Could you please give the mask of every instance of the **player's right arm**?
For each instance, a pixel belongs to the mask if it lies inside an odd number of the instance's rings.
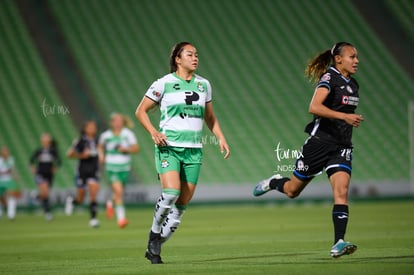
[[[155,107],[156,104],[157,103],[146,96],[144,96],[142,100],[138,106],[135,113],[136,117],[141,124],[150,135],[155,144],[159,146],[166,146],[167,144],[167,137],[156,129],[150,120],[150,119],[148,115],[148,111]]]
[[[326,87],[322,86],[316,89],[315,91],[309,107],[309,112],[314,115],[325,118],[332,119],[337,119],[345,121],[348,124],[357,128],[363,120],[362,115],[356,114],[346,113],[335,111],[329,108],[323,104],[329,93],[329,91]]]

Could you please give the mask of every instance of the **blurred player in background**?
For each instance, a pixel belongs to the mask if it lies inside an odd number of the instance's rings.
[[[32,155],[30,159],[31,169],[35,177],[35,181],[38,187],[39,191],[39,197],[40,197],[45,215],[45,219],[50,222],[53,218],[51,212],[49,200],[49,193],[53,183],[53,179],[59,165],[61,165],[61,162],[57,148],[57,144],[48,133],[44,133],[41,137],[41,148],[37,149]]]
[[[7,147],[3,146],[0,153],[0,216],[1,218],[3,214],[3,206],[7,208],[7,216],[10,220],[14,219],[16,215],[17,199],[20,195],[20,191],[15,181],[16,174],[15,173],[15,169],[14,158],[11,156]]]
[[[74,158],[79,160],[77,168],[76,180],[77,194],[75,199],[69,196],[66,200],[65,208],[65,212],[67,215],[71,215],[73,211],[74,205],[78,205],[83,203],[87,188],[89,190],[90,204],[89,208],[90,210],[90,218],[89,225],[92,227],[98,227],[100,224],[97,218],[97,211],[98,209],[96,200],[99,189],[99,178],[98,180],[99,165],[97,145],[98,144],[97,135],[97,126],[95,121],[90,120],[85,123],[81,131],[81,136],[73,144],[69,149],[67,154],[69,158]]]
[[[152,225],[149,235],[147,250],[145,256],[153,264],[159,264],[163,263],[160,255],[162,243],[168,240],[179,225],[186,208],[195,191],[198,180],[200,168],[202,161],[202,147],[201,138],[204,119],[209,128],[219,140],[221,152],[225,152],[224,158],[229,158],[230,150],[213,110],[211,85],[209,81],[195,74],[199,62],[197,50],[191,43],[181,42],[174,46],[170,55],[170,73],[154,82],[144,96],[136,111],[137,118],[150,135],[155,144],[155,150],[156,168],[160,178],[162,187],[162,193],[156,204]],[[154,127],[147,114],[150,109],[154,108],[158,103],[160,106],[161,116],[158,130]]]
[[[128,117],[119,113],[113,113],[110,118],[110,122],[111,128],[107,130],[100,135],[98,146],[99,157],[99,161],[105,164],[106,179],[111,183],[113,194],[113,198],[107,202],[106,206],[107,206],[106,212],[108,218],[112,218],[114,214],[113,203],[115,204],[115,211],[117,218],[117,223],[120,228],[124,228],[128,223],[125,213],[125,208],[123,202],[124,187],[128,178],[131,167],[131,154],[138,153],[139,148],[135,134],[129,129],[133,126],[132,123]]]
[[[349,214],[348,205],[348,192],[352,168],[352,156],[353,148],[351,139],[354,126],[358,128],[363,120],[363,116],[355,113],[359,100],[359,85],[352,75],[356,73],[359,61],[356,48],[352,44],[345,42],[339,42],[313,59],[308,66],[305,73],[312,80],[319,81],[310,104],[309,112],[314,115],[313,121],[307,125],[305,131],[310,135],[303,146],[301,155],[295,163],[295,169],[291,178],[275,175],[258,183],[253,192],[254,196],[260,196],[271,190],[277,190],[292,198],[296,198],[311,180],[325,169],[330,181],[333,191],[334,203],[332,214],[334,229],[334,243],[329,255],[336,257],[353,253],[358,247],[354,244],[344,241]]]

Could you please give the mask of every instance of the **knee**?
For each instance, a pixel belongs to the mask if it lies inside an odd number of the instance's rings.
[[[287,197],[291,198],[292,199],[293,199],[299,196],[301,192],[300,190],[293,190],[295,191],[290,191],[286,192]]]

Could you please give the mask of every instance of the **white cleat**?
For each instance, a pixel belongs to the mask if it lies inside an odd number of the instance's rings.
[[[283,178],[281,175],[277,174],[269,178],[261,181],[256,185],[253,191],[253,195],[256,196],[260,196],[266,193],[271,190],[270,186],[269,185],[271,180],[274,179],[281,179]]]
[[[96,228],[100,226],[100,223],[98,219],[94,218],[89,221],[89,226],[93,228]]]

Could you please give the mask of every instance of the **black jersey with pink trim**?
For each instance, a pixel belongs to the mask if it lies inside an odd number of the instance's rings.
[[[355,113],[355,110],[359,102],[359,86],[356,80],[351,77],[348,79],[343,76],[336,68],[330,67],[322,76],[315,88],[324,87],[328,89],[329,93],[323,104],[330,109],[336,111],[346,113]],[[353,127],[342,120],[325,118],[318,116],[314,116],[313,121],[306,126],[305,131],[312,136],[318,136],[338,144],[351,145]]]

